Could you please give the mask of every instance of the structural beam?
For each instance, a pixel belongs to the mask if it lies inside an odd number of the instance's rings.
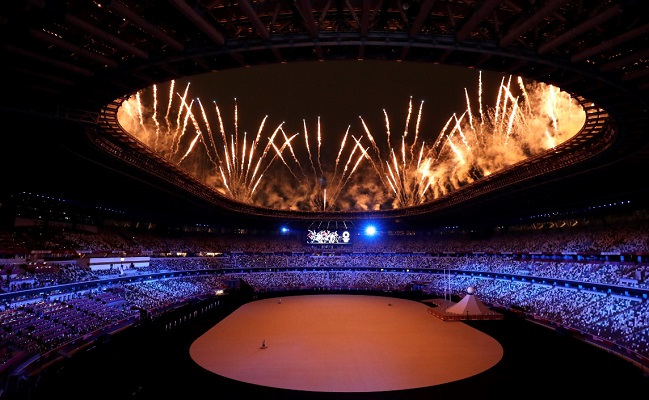
[[[239,6],[242,11],[249,19],[255,29],[260,36],[266,41],[268,41],[270,37],[270,33],[269,31],[259,18],[255,11],[250,3],[250,0],[239,0]]]
[[[65,21],[76,27],[101,39],[118,49],[142,59],[148,59],[148,53],[118,38],[117,37],[98,28],[94,25],[79,18],[73,15],[65,13],[64,17]]]
[[[639,36],[649,33],[649,23],[644,25],[613,38],[591,48],[583,51],[572,56],[571,61],[576,63],[584,60],[590,57],[611,49],[618,45],[633,39]]]
[[[369,17],[371,9],[371,0],[362,0],[362,9],[360,21],[360,33],[362,37],[366,37],[369,27]],[[306,1],[302,0],[300,1]]]
[[[138,15],[119,2],[112,0],[109,1],[106,7],[111,10],[149,34],[168,45],[176,51],[183,51],[184,47],[181,43],[172,38],[159,28]]]
[[[303,20],[312,38],[317,37],[318,33],[318,28],[313,17],[313,13],[310,1],[308,0],[297,0],[295,4],[297,8],[300,13]]]
[[[592,29],[613,17],[619,15],[622,11],[617,3],[616,5],[593,17],[576,26],[542,45],[538,49],[538,54],[545,54],[553,50],[557,47]]]
[[[66,50],[72,53],[74,53],[103,65],[113,68],[117,68],[119,65],[116,61],[94,52],[70,43],[53,35],[34,29],[29,29],[29,35],[37,39],[52,45]]]
[[[421,30],[426,19],[430,14],[431,10],[434,6],[436,0],[424,0],[423,4],[422,4],[415,20],[409,31],[409,38],[415,38]]]
[[[168,0],[174,7],[212,40],[215,44],[223,45],[225,42],[224,36],[217,30],[183,0]]]
[[[506,47],[519,37],[537,26],[544,19],[552,13],[567,0],[550,0],[545,5],[524,21],[510,29],[500,41],[499,44],[502,47]]]
[[[467,38],[472,31],[486,18],[502,3],[502,0],[486,0],[482,5],[477,11],[473,13],[467,22],[465,22],[455,36],[455,39],[460,42]]]

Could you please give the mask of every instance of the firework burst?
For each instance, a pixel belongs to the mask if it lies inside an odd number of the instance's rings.
[[[525,159],[551,149],[576,134],[585,121],[585,113],[569,95],[550,85],[534,83],[526,85],[520,77],[516,79],[517,85],[512,89],[512,77],[502,80],[497,95],[495,106],[487,107],[482,102],[482,82],[480,73],[477,104],[472,104],[467,89],[465,89],[466,109],[460,114],[452,114],[438,135],[422,135],[420,124],[424,102],[414,109],[411,97],[403,132],[397,139],[391,133],[391,122],[385,109],[386,142],[384,146],[378,144],[365,121],[359,117],[365,134],[372,145],[367,157],[382,183],[391,192],[393,201],[390,207],[407,207],[429,202],[448,193]],[[435,140],[428,144],[422,137],[431,137]]]
[[[210,117],[200,99],[187,100],[189,83],[183,93],[174,93],[175,82],[172,80],[166,103],[166,114],[162,117],[158,112],[157,86],[153,86],[152,107],[144,106],[140,92],[122,105],[118,117],[120,122],[125,129],[170,162],[176,164],[211,186],[224,195],[239,201],[253,203],[255,193],[266,172],[278,158],[283,161],[281,148],[290,143],[290,138],[285,138],[284,144],[277,145],[275,141],[282,130],[283,123],[276,126],[269,137],[263,136],[267,115],[260,123],[255,136],[248,138],[247,132],[239,133],[238,108],[235,98],[233,129],[228,132],[219,106],[214,102],[212,106],[216,121]],[[212,124],[217,124],[217,135]]]
[[[482,73],[478,78],[477,101],[472,101],[469,92],[465,87],[466,109],[449,117],[441,131],[432,134],[421,126],[425,101],[415,103],[410,97],[406,118],[398,135],[393,134],[393,124],[387,111],[383,109],[385,137],[379,141],[361,115],[356,135],[352,124],[348,126],[333,159],[322,158],[322,150],[326,139],[319,116],[315,129],[304,119],[300,130],[289,134],[283,122],[267,130],[268,115],[264,117],[252,135],[240,131],[238,106],[235,98],[233,118],[228,123],[215,101],[206,108],[199,98],[189,99],[189,84],[177,93],[173,80],[166,95],[159,96],[157,86],[135,94],[119,109],[119,121],[126,130],[166,159],[182,168],[223,195],[238,201],[269,208],[311,211],[374,210],[407,207],[429,202],[522,160],[553,148],[579,131],[585,120],[585,113],[569,95],[552,86],[536,83],[525,84],[521,78],[503,78],[496,94],[495,106],[483,105]]]

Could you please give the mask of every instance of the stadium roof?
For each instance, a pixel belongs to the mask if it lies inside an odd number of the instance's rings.
[[[649,72],[649,3],[642,1],[579,2],[559,0],[462,1],[425,0],[318,2],[299,0],[294,2],[241,0],[232,2],[179,0],[79,2],[75,1],[19,0],[1,4],[0,46],[3,95],[0,104],[7,128],[2,137],[4,149],[11,149],[3,159],[6,189],[41,191],[110,202],[139,212],[199,222],[270,224],[285,220],[340,220],[380,218],[406,227],[457,224],[492,224],[534,214],[556,213],[628,200],[647,202]],[[178,175],[166,165],[122,156],[134,148],[111,121],[112,105],[139,90],[174,79],[218,71],[272,64],[358,59],[443,64],[512,74],[554,85],[573,95],[591,111],[588,128],[554,155],[546,155],[444,199],[404,212],[319,215],[265,211],[232,202],[204,191],[202,185],[179,183]],[[101,150],[114,145],[113,152]]]

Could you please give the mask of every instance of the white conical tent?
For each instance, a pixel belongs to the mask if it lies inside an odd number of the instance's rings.
[[[475,289],[470,286],[467,290],[467,294],[457,303],[447,308],[446,312],[454,314],[463,315],[484,315],[491,314],[495,313],[492,311],[479,300],[475,294]]]

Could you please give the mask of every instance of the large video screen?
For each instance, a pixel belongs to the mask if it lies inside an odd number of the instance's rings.
[[[351,232],[348,230],[332,230],[325,229],[321,230],[308,230],[306,240],[307,244],[313,245],[338,244],[351,244]]]

